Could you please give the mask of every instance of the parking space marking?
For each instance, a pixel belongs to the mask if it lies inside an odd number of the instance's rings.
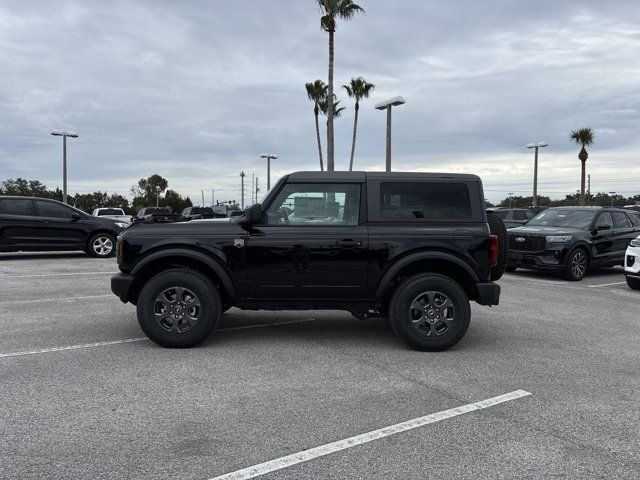
[[[93,271],[91,272],[80,272],[64,273],[42,274],[15,275],[7,274],[0,276],[0,279],[15,278],[24,278],[47,277],[63,276],[86,275],[90,275],[113,274],[120,273],[117,271]]]
[[[83,296],[71,297],[53,298],[22,300],[0,301],[0,304],[15,304],[32,303],[36,303],[54,301],[70,301],[86,299],[105,298],[117,298],[112,294],[96,295]]]
[[[625,284],[626,284],[626,281],[622,282],[618,282],[602,284],[592,285],[588,285],[589,288],[603,287],[610,286]]]
[[[128,339],[107,341],[59,347],[54,347],[43,349],[27,351],[7,353],[0,353],[0,358],[4,358],[13,357],[33,355],[45,353],[64,351],[97,347],[111,345],[135,342],[150,340],[146,337],[137,337]]]
[[[4,358],[24,356],[55,352],[74,350],[129,343],[145,341],[150,339],[146,337],[134,337],[136,338],[98,342],[83,344],[58,347],[52,347],[43,349],[5,353],[0,353],[0,358]],[[220,332],[241,330],[274,326],[281,326],[304,323],[314,321],[316,318],[307,318],[305,319],[275,323],[246,325],[244,326],[216,329],[215,332]]]
[[[496,405],[531,395],[531,393],[523,390],[517,390],[512,392],[473,403],[438,412],[397,424],[306,450],[212,478],[209,480],[245,480],[253,478],[321,457],[356,446],[396,434],[475,411],[488,408]]]

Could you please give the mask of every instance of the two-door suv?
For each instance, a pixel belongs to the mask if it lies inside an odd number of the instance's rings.
[[[140,327],[154,342],[167,347],[192,347],[207,338],[224,312],[232,306],[244,309],[344,309],[359,317],[377,313],[389,317],[395,332],[411,347],[422,350],[444,350],[461,340],[470,322],[470,299],[482,305],[498,305],[500,289],[491,279],[499,277],[506,266],[506,250],[500,248],[499,235],[506,241],[506,231],[498,218],[498,235],[491,235],[481,181],[476,175],[456,174],[333,172],[298,172],[282,177],[261,202],[246,209],[245,214],[224,223],[201,219],[186,223],[133,225],[118,238],[117,259],[121,272],[112,278],[111,289],[123,302],[135,303]]]
[[[589,268],[624,265],[625,251],[630,242],[640,233],[640,219],[625,209],[596,207],[553,207],[541,212],[524,226],[509,229],[510,252],[507,270],[512,271],[519,267],[561,273],[567,280],[578,281],[584,277]]]

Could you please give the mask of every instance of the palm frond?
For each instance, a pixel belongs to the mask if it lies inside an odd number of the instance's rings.
[[[569,136],[571,141],[584,147],[591,145],[595,142],[595,135],[592,129],[587,127],[588,128],[581,128],[576,130],[572,130]]]
[[[349,84],[343,86],[347,92],[348,96],[351,98],[355,98],[357,102],[364,98],[368,98],[371,93],[375,88],[375,85],[366,81],[363,77],[359,77],[355,78],[352,78]]]

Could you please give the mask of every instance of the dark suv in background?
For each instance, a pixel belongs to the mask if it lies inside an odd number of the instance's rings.
[[[510,248],[508,270],[512,271],[518,268],[526,268],[556,272],[562,274],[565,279],[577,281],[582,279],[589,268],[615,266],[624,264],[625,251],[631,240],[640,234],[640,219],[631,212],[616,208],[588,207],[556,207],[544,210],[531,220],[525,226],[509,229],[509,244]]]
[[[515,208],[496,207],[487,209],[487,211],[491,212],[501,219],[507,228],[509,228],[521,226],[533,218],[536,214],[530,210],[522,208]]]
[[[29,251],[66,251],[83,250],[92,256],[102,258],[114,255],[116,237],[129,224],[110,219],[92,216],[82,211],[55,200],[39,198],[25,197],[0,196],[0,252]]]

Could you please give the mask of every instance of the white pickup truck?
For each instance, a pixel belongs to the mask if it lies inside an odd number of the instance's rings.
[[[132,222],[132,217],[124,213],[123,209],[117,208],[107,207],[109,208],[97,208],[92,212],[92,216],[101,217],[107,218],[123,222],[130,223]]]

